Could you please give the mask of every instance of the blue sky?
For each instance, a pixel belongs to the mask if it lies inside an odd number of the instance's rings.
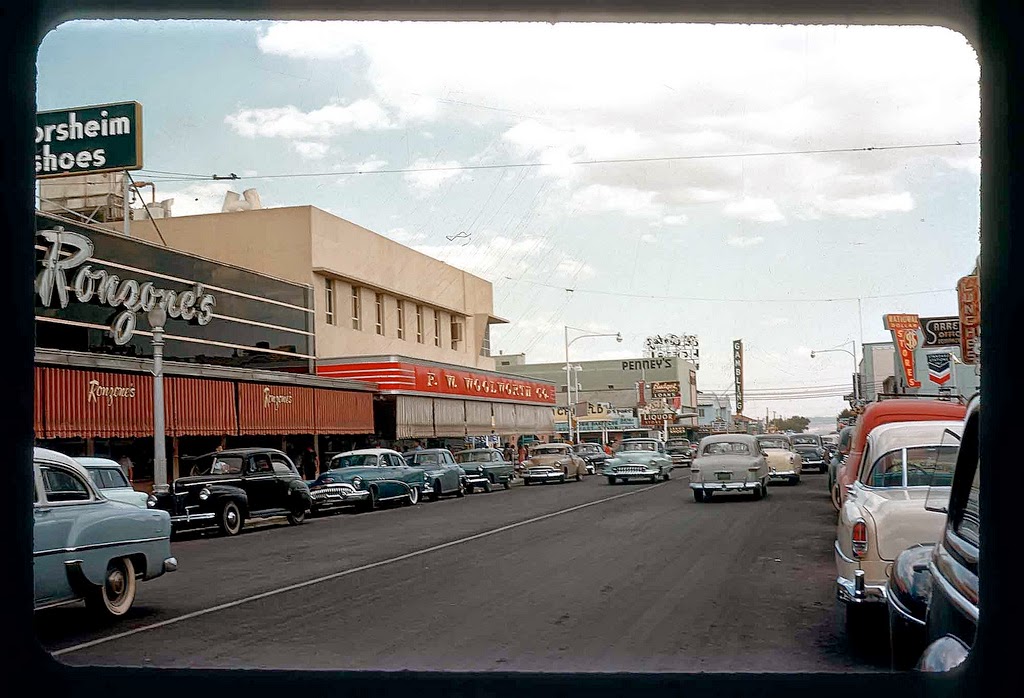
[[[143,104],[146,178],[157,182],[157,199],[174,198],[173,215],[219,211],[226,189],[257,188],[265,206],[312,204],[493,281],[496,313],[513,321],[493,333],[493,347],[537,361],[560,360],[564,325],[624,334],[624,341],[588,339],[574,344],[575,360],[640,356],[646,335],[697,333],[702,347],[698,387],[720,391],[730,388],[732,339],[744,339],[747,415],[772,410],[818,417],[836,414],[849,381],[853,361],[840,352],[809,359],[810,350],[863,340],[887,341],[881,317],[885,312],[915,312],[923,316],[955,314],[955,280],[970,271],[978,254],[979,166],[977,146],[755,156],[748,154],[974,142],[979,138],[978,63],[962,36],[939,28],[375,23],[70,22],[48,34],[39,51],[39,110],[130,100]],[[827,398],[757,400],[759,389],[840,386]],[[544,167],[382,173],[374,171],[544,162]],[[208,176],[233,172],[246,178],[233,183],[155,174],[149,170]],[[862,324],[854,301],[823,302],[819,299],[862,297]],[[638,159],[644,162],[574,165],[578,161]],[[664,161],[650,157],[741,155]]]

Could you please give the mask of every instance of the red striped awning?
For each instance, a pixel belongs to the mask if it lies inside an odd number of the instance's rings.
[[[166,430],[168,436],[203,435],[238,435],[238,414],[234,383],[225,380],[172,376],[164,379],[165,388]]]
[[[248,383],[238,383],[238,413],[240,434],[315,434],[315,428],[313,388],[274,384]]]
[[[372,393],[343,390],[322,389],[318,388],[314,392],[316,434],[361,434],[374,432],[373,402]]]
[[[99,437],[104,438],[149,436],[153,434],[153,377],[147,374],[134,374],[47,367],[44,370],[42,408],[45,412],[44,438]]]

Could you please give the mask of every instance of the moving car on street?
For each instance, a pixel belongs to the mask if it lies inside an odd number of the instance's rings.
[[[835,483],[838,476],[838,471],[844,461],[848,457],[857,426],[847,426],[842,429],[828,465],[828,487],[834,508],[838,511],[840,506],[841,500],[835,487]]]
[[[980,481],[979,425],[980,419],[980,399],[976,397],[968,404],[948,498],[942,490],[930,492],[925,501],[926,508],[944,518],[935,544],[910,547],[898,557],[887,587],[888,606],[894,666],[900,668],[916,663],[917,669],[923,671],[948,671],[965,660],[974,641],[979,615]]]
[[[954,421],[889,423],[875,427],[867,438],[864,458],[858,479],[851,485],[840,512],[834,549],[837,574],[836,591],[838,600],[846,606],[846,625],[850,643],[875,642],[880,638],[866,636],[865,607],[886,603],[886,585],[896,557],[911,545],[933,543],[939,539],[944,516],[924,508],[927,495],[946,497],[956,461],[957,443],[944,436],[948,432],[959,435],[963,423]]]
[[[301,524],[312,503],[309,487],[301,478],[289,457],[281,450],[265,448],[238,448],[218,451],[196,458],[192,470],[198,474],[179,478],[172,483],[169,491],[148,496],[147,506],[169,512],[174,530],[216,525],[224,535],[238,535],[247,519],[285,516],[291,525]]]
[[[674,467],[689,467],[693,460],[694,452],[690,440],[686,438],[669,438],[665,444],[665,452],[671,459]]]
[[[710,500],[714,492],[751,492],[760,500],[767,495],[769,476],[766,454],[760,449],[757,438],[743,434],[722,434],[705,437],[699,444],[698,456],[693,461],[690,471],[690,485],[695,501],[700,502]]]
[[[588,474],[593,474],[600,470],[611,456],[605,452],[600,444],[583,442],[576,445],[574,451],[585,461]]]
[[[525,486],[536,483],[564,482],[570,478],[580,482],[586,473],[586,464],[584,460],[574,453],[572,448],[569,444],[561,443],[544,443],[530,446],[528,458],[524,463],[524,469],[522,475]]]
[[[313,502],[311,511],[315,514],[352,504],[363,512],[377,509],[385,502],[398,502],[410,505],[418,504],[422,493],[433,490],[433,482],[426,480],[425,469],[411,467],[397,451],[376,448],[356,450],[334,455],[329,462],[329,469],[310,484],[310,490]]]
[[[98,488],[107,499],[124,502],[143,508],[147,508],[148,493],[132,489],[119,463],[109,459],[94,457],[81,457],[74,459],[84,467],[94,485]]]
[[[770,481],[783,480],[795,485],[800,482],[802,463],[800,455],[794,451],[789,436],[781,434],[763,434],[756,437],[760,450],[766,455]]]
[[[33,456],[34,500],[33,552],[34,604],[35,610],[83,601],[91,612],[108,619],[124,616],[134,604],[139,580],[149,580],[178,568],[170,549],[171,522],[169,514],[106,498],[95,485],[82,465],[66,455],[46,449],[35,448]]]
[[[801,457],[801,471],[815,466],[820,474],[827,471],[826,456],[826,451],[819,435],[809,434],[794,434],[789,438],[794,450]]]
[[[665,453],[663,442],[650,438],[635,438],[633,439],[624,439],[619,445],[614,456],[605,462],[602,473],[611,485],[632,480],[645,479],[655,483],[658,479],[669,480],[674,461]]]
[[[467,491],[472,492],[474,486],[483,486],[487,480],[478,473],[468,473],[455,462],[455,458],[447,448],[433,448],[410,451],[403,454],[404,461],[411,467],[422,471],[427,485],[424,491],[432,502],[445,495],[455,495],[461,497]]]
[[[509,489],[511,480],[514,476],[514,465],[505,459],[501,451],[491,448],[480,448],[461,451],[455,454],[455,459],[458,464],[466,473],[465,480],[467,490],[470,494],[479,483],[486,492],[490,492],[493,486],[500,485],[505,489]]]

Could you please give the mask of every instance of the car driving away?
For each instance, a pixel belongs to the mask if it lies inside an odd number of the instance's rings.
[[[690,469],[690,486],[695,502],[708,502],[715,492],[726,493],[752,493],[758,499],[763,499],[767,494],[769,475],[765,452],[761,450],[755,437],[742,434],[725,434],[705,437],[699,444],[698,454]]]
[[[823,473],[827,471],[826,450],[819,434],[794,434],[789,437],[793,450],[801,457],[801,470],[803,471],[809,468],[816,468],[819,473]]]

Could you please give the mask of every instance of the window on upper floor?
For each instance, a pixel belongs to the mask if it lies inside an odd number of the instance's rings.
[[[490,356],[491,347],[490,342],[490,325],[486,325],[483,336],[481,345],[480,354],[482,356]],[[503,360],[502,365],[510,365],[510,362],[504,362]]]
[[[326,322],[329,324],[335,324],[335,298],[334,279],[325,279],[325,312]]]
[[[434,313],[434,344],[437,348],[441,346],[441,326],[440,313],[435,310]]]
[[[424,328],[423,307],[417,304],[416,309],[417,342],[422,344],[424,341]]]
[[[400,339],[405,339],[404,304],[403,300],[397,300],[397,337]]]
[[[459,349],[459,345],[462,340],[462,331],[463,325],[453,317],[450,322],[451,342],[451,347],[454,351]]]
[[[375,293],[375,308],[376,318],[375,325],[376,333],[383,336],[385,332],[384,327],[384,301],[382,293]]]
[[[352,328],[357,330],[361,329],[361,313],[360,290],[358,287],[352,286]]]

